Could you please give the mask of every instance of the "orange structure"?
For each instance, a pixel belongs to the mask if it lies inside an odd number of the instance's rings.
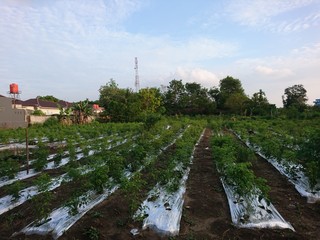
[[[10,94],[19,94],[18,84],[14,83],[10,84]]]

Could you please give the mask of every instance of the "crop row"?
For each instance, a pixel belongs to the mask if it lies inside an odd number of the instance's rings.
[[[248,121],[244,122],[234,122],[230,125],[237,135],[253,149],[260,154],[275,166],[281,173],[285,175],[295,184],[298,191],[307,196],[315,197],[320,196],[320,131],[320,127],[315,124],[311,130],[310,126],[304,127],[306,131],[303,135],[298,129],[299,134],[287,131],[286,130],[292,129],[284,127],[284,123],[275,125],[273,124],[257,121]]]

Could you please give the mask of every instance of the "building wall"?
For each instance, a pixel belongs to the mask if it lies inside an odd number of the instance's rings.
[[[60,114],[60,109],[58,108],[51,108],[39,107],[38,109],[45,113],[45,115],[56,115]]]
[[[26,127],[28,126],[27,117],[26,111],[23,109],[13,109],[12,106],[12,102],[11,98],[1,97],[0,98],[0,128],[11,128]]]
[[[52,117],[50,116],[37,116],[32,115],[28,116],[29,118],[29,123],[32,124],[42,124],[47,120]]]

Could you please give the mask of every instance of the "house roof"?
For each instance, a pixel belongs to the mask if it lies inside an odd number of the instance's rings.
[[[55,102],[42,100],[38,98],[32,98],[34,99],[29,99],[25,101],[21,101],[22,106],[34,106],[38,107],[53,108],[59,108],[59,106],[66,108],[72,106],[72,103],[71,103],[64,101],[60,100],[59,102]]]

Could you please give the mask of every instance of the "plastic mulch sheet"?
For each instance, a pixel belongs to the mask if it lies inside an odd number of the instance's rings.
[[[182,209],[184,201],[184,195],[186,188],[185,183],[188,177],[189,169],[188,167],[180,182],[180,187],[177,191],[173,193],[169,193],[162,187],[157,184],[154,189],[149,192],[148,197],[142,204],[140,210],[136,214],[136,216],[143,215],[148,216],[144,219],[142,229],[150,228],[163,235],[170,236],[174,236],[179,234],[180,222],[182,213]],[[151,200],[155,198],[155,200]]]
[[[184,202],[184,196],[186,189],[186,183],[190,170],[190,166],[184,170],[181,164],[177,164],[176,170],[183,171],[183,175],[180,181],[179,189],[175,192],[168,192],[165,187],[158,184],[148,193],[148,197],[141,205],[140,209],[136,212],[135,217],[140,216],[144,216],[143,224],[142,229],[150,228],[162,235],[170,236],[174,236],[179,234],[181,215],[182,217],[182,209]],[[204,134],[204,129],[195,146],[197,146]],[[190,158],[190,164],[192,163],[195,147],[194,147],[192,155]]]
[[[261,199],[257,196],[252,196],[248,199],[244,199],[240,197],[236,198],[232,187],[226,184],[223,178],[220,178],[227,196],[231,215],[232,221],[237,227],[246,228],[285,228],[290,229],[294,231],[294,229],[290,223],[286,222],[280,214],[271,203],[268,203],[265,199]]]
[[[303,169],[302,165],[291,163],[285,160],[281,161],[274,158],[265,156],[261,151],[259,147],[251,144],[248,140],[244,142],[247,146],[255,151],[260,156],[265,159],[277,169],[282,175],[286,176],[289,181],[293,184],[300,195],[307,198],[308,203],[314,203],[320,200],[320,190],[316,191],[311,189],[308,178],[301,169]],[[313,189],[320,189],[320,183],[316,183],[318,184]],[[241,138],[241,136],[235,133],[238,138],[243,141]],[[286,165],[283,164],[286,163]]]

